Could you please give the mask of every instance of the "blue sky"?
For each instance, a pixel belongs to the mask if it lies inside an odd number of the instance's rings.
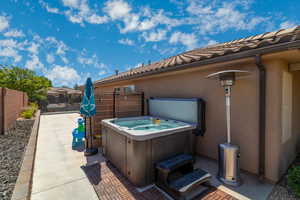
[[[94,81],[110,75],[117,69],[121,71],[136,67],[151,60],[153,62],[190,49],[223,42],[278,29],[292,27],[300,24],[300,7],[299,0],[280,1],[276,0],[255,1],[251,0],[232,0],[227,1],[219,0],[158,0],[154,1],[144,0],[108,0],[104,1],[98,0],[1,0],[0,5],[0,63],[6,65],[14,65],[30,69],[51,79],[55,86],[67,85],[72,87],[75,83],[82,84],[89,75]]]

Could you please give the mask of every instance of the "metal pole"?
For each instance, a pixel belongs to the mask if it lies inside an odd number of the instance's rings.
[[[143,110],[145,109],[144,106],[145,108],[144,103],[144,92],[142,92],[141,95],[141,113],[143,117],[145,115],[145,111]]]
[[[87,133],[87,127],[86,129],[87,124],[87,120],[86,119],[88,118],[84,117],[84,121],[85,135],[85,142],[87,149],[88,147],[88,141],[87,138],[88,140]]]
[[[231,144],[231,125],[230,127],[231,121],[231,110],[230,103],[231,87],[229,86],[225,86],[225,91],[226,107],[226,114],[227,130],[227,143]]]
[[[92,117],[90,117],[90,132],[91,144],[90,148],[93,148],[93,144],[92,141],[93,143],[92,129]]]
[[[114,88],[113,95],[113,118],[117,117],[116,116],[116,110],[115,108],[116,104],[115,106],[116,102],[115,104],[116,98],[116,91]]]

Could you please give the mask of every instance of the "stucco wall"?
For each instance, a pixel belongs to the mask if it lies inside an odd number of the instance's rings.
[[[296,149],[299,153],[300,151],[300,71],[296,71],[298,72],[293,72],[293,130],[293,135],[297,136],[296,137],[295,142]]]
[[[267,71],[267,107],[266,130],[266,176],[269,180],[276,181],[284,174],[296,155],[297,142],[299,144],[300,134],[300,127],[299,123],[300,115],[300,72],[289,72],[288,63],[281,60],[273,60],[266,63]],[[284,108],[284,102],[291,102],[290,108]],[[287,88],[283,85],[289,85],[289,80],[291,88]],[[291,95],[289,98],[287,90],[290,90]],[[290,109],[291,113],[284,109]]]

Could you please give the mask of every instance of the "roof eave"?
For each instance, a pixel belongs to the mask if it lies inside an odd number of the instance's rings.
[[[178,65],[171,67],[161,68],[158,70],[150,71],[132,75],[130,76],[122,77],[104,81],[98,81],[94,82],[94,84],[99,85],[101,85],[115,82],[129,80],[139,78],[144,76],[148,76],[160,73],[169,72],[179,70],[184,70],[188,68],[199,67],[205,65],[212,64],[240,59],[252,57],[257,55],[261,55],[271,53],[295,49],[299,49],[300,47],[300,40],[296,40],[291,42],[281,43],[264,47],[244,51],[226,55],[214,57],[215,58],[210,58],[203,60],[197,61],[190,63]]]

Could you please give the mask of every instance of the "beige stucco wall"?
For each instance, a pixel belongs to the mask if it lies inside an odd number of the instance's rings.
[[[293,74],[293,123],[293,134],[296,135],[295,144],[297,152],[300,152],[300,71],[299,71],[291,73]]]
[[[273,60],[265,62],[267,69],[267,100],[266,132],[266,177],[272,181],[277,181],[286,171],[288,167],[295,158],[296,154],[297,143],[299,143],[300,135],[300,126],[298,121],[300,118],[300,108],[299,104],[300,100],[300,72],[289,72],[288,63],[282,60]],[[289,120],[289,113],[284,111],[283,104],[284,99],[291,102],[291,120]],[[283,87],[286,78],[291,79],[291,88],[287,88]],[[287,90],[291,90],[291,97],[287,97]],[[289,130],[288,124],[292,125]]]

